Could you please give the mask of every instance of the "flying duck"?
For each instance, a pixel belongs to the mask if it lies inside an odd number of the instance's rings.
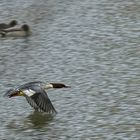
[[[15,89],[11,89],[7,91],[7,93],[3,96],[8,96],[10,98],[16,96],[24,96],[29,104],[30,104],[32,108],[33,107],[36,111],[45,112],[49,114],[53,114],[57,112],[56,111],[49,98],[46,91],[47,90],[51,88],[67,88],[70,86],[67,86],[61,83],[50,83],[46,84],[46,83],[40,81],[36,81],[34,82],[27,83],[25,84],[20,86]]]
[[[13,27],[1,30],[0,33],[2,37],[24,37],[30,35],[31,31],[30,33],[30,29],[29,25],[25,24],[20,27]]]
[[[0,24],[0,30],[6,29],[12,27],[13,27],[18,24],[16,20],[12,20],[9,24],[1,23]]]

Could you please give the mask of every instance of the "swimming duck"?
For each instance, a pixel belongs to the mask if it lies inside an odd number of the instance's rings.
[[[13,27],[18,24],[16,20],[12,20],[9,24],[1,23],[0,24],[0,30],[6,29],[12,27]]]
[[[47,94],[46,90],[50,89],[51,88],[67,88],[70,86],[67,86],[61,83],[49,83],[47,84],[43,82],[39,81],[34,81],[36,82],[25,83],[27,84],[22,85],[15,89],[12,89],[8,90],[6,94],[4,95],[7,96],[10,98],[16,96],[24,96],[29,104],[37,111],[46,112],[50,114],[55,113],[56,113],[56,111],[51,102]]]
[[[30,29],[28,25],[26,24],[25,24],[20,27],[13,27],[1,30],[0,34],[1,34],[2,37],[24,37],[30,35],[31,31],[30,33]]]

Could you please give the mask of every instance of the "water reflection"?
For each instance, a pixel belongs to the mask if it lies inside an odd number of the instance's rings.
[[[7,125],[7,128],[10,130],[14,131],[16,133],[22,132],[25,131],[23,132],[33,131],[34,129],[38,129],[44,131],[42,130],[46,130],[47,126],[52,122],[55,116],[50,114],[46,114],[41,112],[38,112],[34,111],[33,113],[28,115],[27,117],[23,118],[20,120],[14,119],[10,121]]]
[[[32,115],[31,113],[26,119],[25,124],[27,122],[33,125],[32,126],[32,127],[37,128],[42,128],[42,127],[47,125],[48,124],[53,120],[54,116],[54,115],[49,114],[45,114],[41,112],[38,112],[34,111]]]

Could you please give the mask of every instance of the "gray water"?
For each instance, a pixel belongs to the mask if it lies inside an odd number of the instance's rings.
[[[121,140],[140,140],[140,49],[140,0],[99,0],[29,0],[0,0],[0,22],[9,22],[13,19],[17,19],[20,25],[26,23],[30,25],[32,32],[31,37],[21,38],[1,38],[0,41],[0,129],[0,139],[3,140],[57,140]],[[61,82],[71,86],[70,89],[51,90],[47,93],[58,113],[56,116],[46,116],[45,114],[35,113],[24,98],[25,97],[5,98],[2,96],[8,89],[25,83],[37,80],[51,82]]]

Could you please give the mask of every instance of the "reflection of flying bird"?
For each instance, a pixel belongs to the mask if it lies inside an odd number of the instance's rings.
[[[47,84],[43,82],[38,81],[36,82],[32,82],[22,85],[15,89],[11,89],[4,95],[7,96],[10,98],[16,96],[24,96],[30,105],[37,111],[41,111],[49,113],[56,113],[56,111],[51,102],[46,92],[46,90],[47,90],[51,88],[66,88],[70,87],[60,83],[51,83]]]

